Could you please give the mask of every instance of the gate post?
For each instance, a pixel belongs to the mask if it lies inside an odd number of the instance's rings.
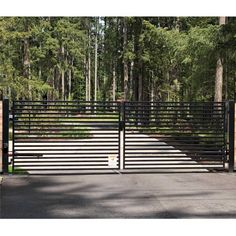
[[[228,128],[229,146],[229,172],[233,172],[234,170],[235,153],[236,145],[235,138],[236,134],[235,125],[236,120],[235,111],[235,102],[231,100],[230,102],[229,100],[229,124]]]
[[[0,149],[0,173],[4,172],[3,171],[3,105],[2,96],[0,99],[0,146],[1,144]]]
[[[8,171],[8,147],[9,129],[9,101],[7,98],[3,98],[0,102],[0,133],[1,151],[0,155],[1,157],[1,163],[0,161],[1,166],[0,171],[4,173],[7,173]]]
[[[120,144],[119,148],[120,160],[119,165],[120,163],[119,169],[122,170],[124,169],[124,163],[125,147],[125,103],[123,100],[120,104],[120,112],[119,129],[119,138],[120,136],[119,144]]]

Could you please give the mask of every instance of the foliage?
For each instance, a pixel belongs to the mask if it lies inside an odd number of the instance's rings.
[[[236,43],[236,19],[228,16],[228,23],[223,27],[218,26],[218,17],[98,17],[98,100],[112,100],[113,86],[115,86],[116,99],[121,99],[124,95],[124,62],[128,62],[128,71],[129,79],[128,83],[129,99],[133,100],[188,101],[196,100],[203,101],[212,101],[214,94],[214,83],[217,57],[220,55],[223,59],[224,73],[225,77],[223,95],[225,99],[234,99],[235,89],[234,78],[236,74],[236,55],[235,51]],[[0,17],[0,90],[12,99],[72,99],[85,100],[90,85],[91,99],[94,95],[95,61],[95,46],[96,22],[95,17]],[[127,42],[124,46],[124,27],[126,27],[127,36]],[[89,86],[87,78],[90,73],[91,83]]]

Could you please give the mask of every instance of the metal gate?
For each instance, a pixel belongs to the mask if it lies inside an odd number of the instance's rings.
[[[13,106],[13,171],[20,171],[24,170],[31,171],[53,171],[90,170],[119,169],[119,141],[120,137],[119,126],[119,116],[120,118],[119,104],[114,102],[89,102],[67,101],[14,101]]]
[[[225,104],[209,102],[203,103],[198,102],[190,103],[184,102],[180,103],[168,102],[126,102],[124,108],[125,130],[124,134],[125,138],[124,169],[201,169],[205,168],[209,169],[223,169],[226,158],[226,142],[225,135],[226,131],[225,108]]]
[[[226,159],[226,132],[225,103],[201,102],[188,103],[160,102],[98,102],[64,101],[14,101],[13,106],[13,154],[12,163],[14,171],[27,171],[31,173],[38,171],[56,171],[111,170],[169,169],[173,170],[186,169],[223,169]]]

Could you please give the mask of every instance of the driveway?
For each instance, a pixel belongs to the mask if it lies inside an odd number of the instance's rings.
[[[14,175],[4,176],[2,184],[1,195],[1,218],[236,218],[236,174],[222,173],[158,173],[154,174],[120,174],[75,175],[19,176]]]

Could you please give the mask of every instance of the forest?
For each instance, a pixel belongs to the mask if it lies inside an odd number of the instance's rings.
[[[109,101],[214,101],[219,102],[230,99],[235,99],[236,51],[236,18],[232,17],[0,17],[0,89],[2,94],[11,100],[64,100]]]

